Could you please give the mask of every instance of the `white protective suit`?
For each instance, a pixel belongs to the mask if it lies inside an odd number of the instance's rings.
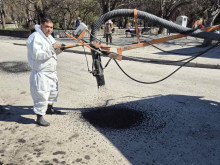
[[[27,41],[28,55],[28,62],[32,70],[30,77],[30,89],[34,104],[33,108],[35,113],[41,115],[45,115],[47,108],[48,104],[51,104],[57,101],[58,91],[58,81],[56,69],[57,61],[57,57],[55,49],[54,50],[53,45],[56,41],[50,34],[47,38],[46,36],[41,30],[40,25],[35,25],[35,30],[37,31],[30,35]]]

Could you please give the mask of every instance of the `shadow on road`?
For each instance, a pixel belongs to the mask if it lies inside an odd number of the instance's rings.
[[[32,119],[24,117],[24,115],[29,115],[33,114],[34,116],[33,107],[29,106],[20,106],[4,105],[0,105],[0,121],[12,122],[16,122],[22,124],[32,124],[36,123],[34,119]]]
[[[80,110],[81,114],[80,120],[93,126],[97,130],[132,164],[138,165],[155,164],[171,165],[180,164],[217,164],[220,160],[219,152],[220,148],[219,142],[220,136],[220,103],[209,100],[204,100],[203,97],[180,95],[159,95],[155,96],[140,98],[134,101],[101,107],[77,108],[56,107],[56,110],[69,111],[69,113]],[[34,119],[30,119],[23,116],[27,115],[34,114],[31,106],[22,106],[2,105],[0,108],[0,121],[15,122],[22,124],[31,124],[35,123]],[[107,150],[102,152],[108,152],[108,148]]]
[[[82,51],[67,49],[69,50],[65,50],[64,52],[73,53],[79,54],[83,54],[84,55],[85,53],[86,52]],[[87,56],[88,55],[91,55],[91,52],[86,51]]]
[[[105,107],[97,107],[77,109],[63,109],[71,111],[79,110],[81,111],[82,119],[93,126],[109,140],[118,151],[132,164],[138,165],[155,164],[171,165],[180,164],[217,164],[220,160],[219,154],[218,152],[220,148],[218,139],[220,138],[220,103],[209,100],[205,100],[201,97],[194,96],[174,95],[168,95],[164,96],[160,95],[124,103]]]
[[[168,55],[179,56],[174,53],[177,53],[182,56],[194,56],[199,54],[200,53],[201,53],[210,48],[210,46],[208,47],[194,47],[184,48],[172,50],[167,53],[159,50],[157,50],[161,52],[156,53],[154,54],[164,55]],[[219,59],[220,57],[218,52],[217,54],[217,50],[219,53],[219,46],[218,46],[203,54],[201,57],[210,58]],[[173,55],[172,53],[173,51]]]
[[[13,42],[14,45],[23,46],[28,46],[26,44],[14,43]]]
[[[10,122],[14,122],[22,124],[36,124],[36,123],[35,119],[31,119],[24,116],[26,115],[36,115],[33,111],[33,106],[21,106],[5,105],[0,105],[0,121]],[[63,115],[66,113],[62,112],[58,115]]]

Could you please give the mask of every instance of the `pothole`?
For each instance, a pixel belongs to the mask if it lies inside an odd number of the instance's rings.
[[[13,73],[19,73],[31,71],[31,69],[26,62],[10,61],[12,62],[1,62],[0,65],[0,69],[6,72]]]
[[[82,117],[86,120],[91,124],[95,126],[103,128],[120,129],[126,129],[141,124],[144,118],[143,112],[134,110],[124,106],[109,106],[107,107],[98,107],[82,112]]]

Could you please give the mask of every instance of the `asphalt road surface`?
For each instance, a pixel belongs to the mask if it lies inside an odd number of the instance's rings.
[[[29,89],[29,81],[30,69],[27,64],[27,52],[24,39],[4,37],[1,36],[0,41],[0,164],[26,165],[35,164],[61,164],[116,165],[183,165],[187,164],[200,165],[217,165],[220,161],[220,75],[220,70],[194,67],[184,67],[165,81],[155,84],[147,85],[134,82],[124,75],[112,60],[104,72],[106,85],[98,90],[95,78],[88,71],[84,53],[81,47],[70,49],[58,56],[59,97],[54,109],[62,111],[62,115],[45,115],[46,120],[50,122],[51,126],[45,128],[36,125],[36,117],[32,109],[32,101]],[[130,60],[123,60],[119,62],[123,69],[133,77],[142,81],[155,81],[167,76],[179,66],[155,64]],[[169,47],[164,43],[159,46],[169,49],[199,50],[197,45],[201,44],[201,40],[192,39],[190,40],[177,40],[170,42]],[[151,47],[147,47],[133,50],[125,53],[138,57],[149,58],[159,54],[157,50]],[[219,57],[212,55],[219,52],[219,47],[199,60],[219,63]],[[88,50],[86,49],[90,70],[92,61]],[[103,65],[108,61],[108,57],[102,57]],[[67,44],[72,42],[68,40],[58,40]],[[165,56],[176,60],[179,56]],[[118,39],[119,44],[125,39]],[[162,59],[162,55],[157,57]]]

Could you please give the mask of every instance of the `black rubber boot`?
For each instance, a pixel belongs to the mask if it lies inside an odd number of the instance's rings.
[[[44,119],[42,115],[37,115],[37,124],[41,126],[48,126],[51,124],[45,120]]]
[[[48,105],[47,109],[46,114],[54,114],[54,112],[53,105],[48,104]]]
[[[59,111],[55,111],[53,107],[53,105],[48,104],[48,108],[47,109],[46,114],[61,114],[61,112]]]

